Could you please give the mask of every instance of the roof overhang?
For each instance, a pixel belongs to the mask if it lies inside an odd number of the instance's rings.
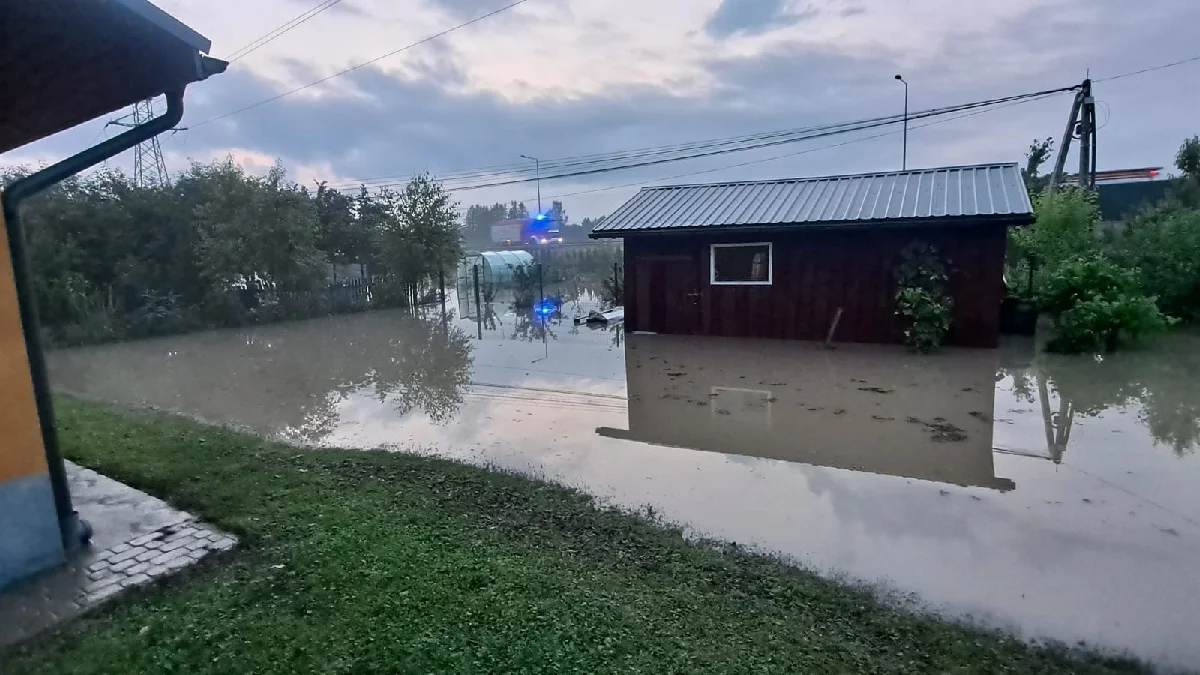
[[[208,40],[146,0],[0,0],[3,28],[0,47],[0,154],[146,99],[177,90],[225,69],[226,63],[203,55],[211,48]]]
[[[758,224],[742,224],[722,226],[707,225],[696,227],[674,227],[591,231],[588,236],[592,239],[620,239],[647,236],[694,235],[698,234],[709,235],[792,233],[815,230],[832,231],[857,231],[882,228],[891,229],[914,227],[968,227],[986,224],[1009,226],[1024,226],[1033,224],[1035,219],[1033,214],[992,214],[976,216],[961,216],[926,219],[887,219],[877,220]]]

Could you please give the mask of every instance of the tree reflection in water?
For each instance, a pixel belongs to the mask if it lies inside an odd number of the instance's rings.
[[[1014,363],[1009,351],[1007,362],[998,373],[998,378],[1011,377],[1013,394],[1020,400],[1040,405],[1046,432],[1047,449],[1052,460],[1060,461],[1069,443],[1072,424],[1076,416],[1095,417],[1109,410],[1137,404],[1140,421],[1149,431],[1157,443],[1170,447],[1180,456],[1193,453],[1200,447],[1200,336],[1182,333],[1165,336],[1137,349],[1096,356],[1066,356],[1038,351],[1029,363]],[[1057,409],[1052,404],[1051,397],[1057,397]]]

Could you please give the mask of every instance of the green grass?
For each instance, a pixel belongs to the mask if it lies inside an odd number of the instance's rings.
[[[0,655],[3,673],[99,673],[638,672],[648,673],[999,672],[1023,673],[1138,672],[1137,664],[1051,649],[1033,649],[1012,639],[890,609],[861,592],[758,557],[689,544],[678,533],[628,515],[597,509],[586,496],[559,487],[434,459],[350,451],[305,451],[163,415],[124,412],[65,399],[58,406],[63,450],[70,458],[163,498],[242,536],[242,548],[228,563],[192,571],[182,581],[123,600],[61,633]]]

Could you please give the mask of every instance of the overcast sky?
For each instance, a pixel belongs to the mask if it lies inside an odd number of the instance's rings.
[[[1200,20],[1200,3],[1193,0],[801,0],[530,0],[521,6],[332,81],[246,112],[161,138],[170,169],[229,155],[256,172],[281,158],[293,180],[334,182],[467,169],[517,162],[521,153],[551,159],[900,113],[904,87],[892,77],[901,72],[910,84],[910,107],[916,110],[1075,84],[1089,72],[1097,79],[1199,55],[1193,33]],[[344,0],[340,4],[234,64],[226,73],[189,87],[184,125],[193,125],[365,61],[508,3],[504,0]],[[902,138],[895,134],[831,148],[849,136],[578,179],[543,181],[544,198],[586,191],[563,199],[572,219],[608,213],[644,184],[766,178],[899,169]],[[1181,139],[1200,132],[1196,114],[1200,61],[1143,75],[1097,84],[1100,169],[1169,165]],[[1034,137],[1061,136],[1071,100],[1066,95],[909,131],[909,167],[1019,160]],[[213,41],[213,55],[221,58],[318,3],[314,0],[159,0],[160,6]],[[1,163],[39,163],[58,159],[104,137],[101,119],[0,156]],[[458,193],[462,205],[512,199],[534,203],[532,184]]]

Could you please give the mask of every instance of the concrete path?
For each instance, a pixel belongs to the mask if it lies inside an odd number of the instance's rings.
[[[91,546],[62,567],[0,593],[0,647],[8,646],[65,623],[104,604],[125,591],[156,582],[213,555],[231,551],[237,544],[236,538],[198,521],[194,516],[173,508],[163,501],[90,470],[68,462],[67,471],[75,508],[94,530]]]

